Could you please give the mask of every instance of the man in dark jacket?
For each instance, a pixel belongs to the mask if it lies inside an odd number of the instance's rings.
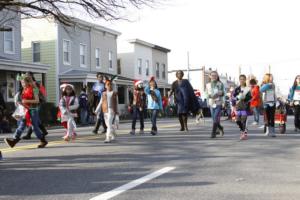
[[[175,103],[177,106],[177,111],[181,127],[180,131],[188,131],[187,123],[188,115],[191,111],[191,113],[197,113],[200,108],[200,106],[196,96],[195,95],[194,91],[189,81],[185,79],[183,79],[184,74],[182,70],[180,70],[176,72],[176,76],[177,80],[173,82],[170,95],[170,97],[173,93],[175,98]]]

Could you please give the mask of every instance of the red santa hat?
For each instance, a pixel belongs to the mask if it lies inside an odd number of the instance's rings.
[[[134,86],[137,87],[138,85],[144,83],[140,80],[134,80]]]

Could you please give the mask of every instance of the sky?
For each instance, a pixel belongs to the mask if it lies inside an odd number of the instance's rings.
[[[149,8],[145,8],[141,10],[133,10],[128,13],[131,22],[124,21],[106,22],[100,23],[121,32],[120,41],[137,38],[168,48],[172,50],[169,56],[169,70],[187,68],[187,51],[190,55],[190,68],[199,68],[202,66],[210,67],[233,77],[237,77],[239,65],[245,74],[254,73],[260,82],[263,75],[268,70],[268,66],[271,65],[271,71],[274,75],[276,84],[280,89],[282,93],[286,95],[291,84],[292,84],[296,74],[300,74],[300,28],[299,24],[300,14],[299,9],[300,5],[300,1],[296,0],[201,0],[169,0],[163,4],[155,7],[155,9]]]

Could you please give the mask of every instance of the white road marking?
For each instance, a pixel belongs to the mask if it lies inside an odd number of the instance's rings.
[[[163,168],[150,174],[138,179],[128,183],[115,189],[108,192],[102,194],[91,199],[89,200],[107,200],[112,198],[138,186],[142,184],[158,177],[175,169],[175,167],[166,167],[164,168]]]

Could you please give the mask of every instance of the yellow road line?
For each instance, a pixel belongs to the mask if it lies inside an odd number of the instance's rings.
[[[36,149],[38,144],[36,143],[34,144],[26,145],[12,148],[8,148],[0,149],[0,150],[2,153],[6,153],[20,151],[25,150]],[[102,135],[98,135],[100,136],[86,136],[75,138],[77,139],[73,142],[80,141],[91,140],[99,138],[101,138]],[[50,141],[47,146],[54,146],[68,143],[70,143],[62,140],[57,140],[55,141]],[[178,126],[177,124],[173,125],[170,125],[160,126],[160,128],[170,128]],[[117,133],[129,133],[129,130],[118,130]],[[152,129],[145,129],[145,131],[149,131]]]

